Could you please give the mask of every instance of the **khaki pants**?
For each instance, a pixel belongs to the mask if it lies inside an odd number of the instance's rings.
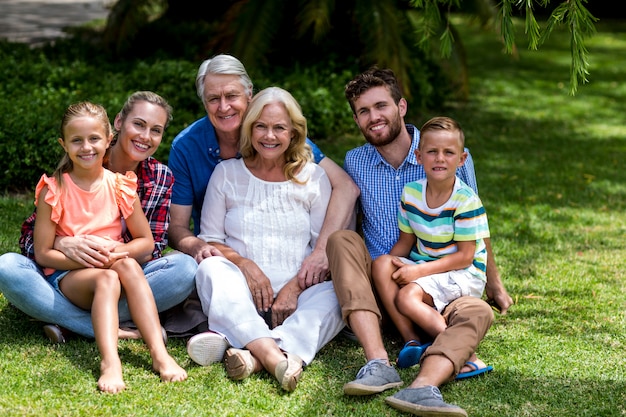
[[[354,311],[364,310],[373,312],[382,320],[381,313],[371,278],[371,266],[372,260],[361,237],[357,233],[347,230],[342,230],[334,233],[329,237],[327,245],[327,252],[332,279],[337,297],[341,308],[343,320],[347,322],[348,316]],[[490,306],[484,300],[474,297],[467,296],[456,299],[447,306],[442,313],[448,325],[445,331],[438,335],[431,347],[427,349],[422,359],[430,355],[442,355],[448,358],[454,365],[456,375],[468,359],[472,355],[492,324],[494,316]]]

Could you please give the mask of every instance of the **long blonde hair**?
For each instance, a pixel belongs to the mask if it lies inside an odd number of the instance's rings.
[[[269,104],[276,103],[283,105],[287,112],[291,121],[293,129],[293,137],[285,153],[286,164],[283,170],[286,178],[298,183],[303,183],[295,178],[298,173],[306,163],[312,160],[312,152],[310,146],[306,143],[307,131],[307,122],[302,112],[300,105],[288,91],[278,87],[269,87],[257,93],[251,101],[245,113],[241,129],[240,142],[240,152],[243,158],[249,158],[253,156],[257,153],[252,144],[252,125],[259,119],[264,107]]]
[[[61,121],[60,132],[60,138],[65,140],[65,129],[68,123],[76,118],[85,117],[91,117],[100,121],[105,132],[107,138],[111,135],[112,129],[106,110],[101,105],[85,101],[70,105],[66,110]],[[62,187],[62,174],[73,171],[73,163],[66,152],[58,165],[53,174],[58,185]],[[108,156],[110,147],[105,156],[105,160]]]

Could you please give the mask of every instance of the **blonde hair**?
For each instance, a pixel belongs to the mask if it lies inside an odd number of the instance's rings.
[[[278,87],[269,87],[257,93],[251,101],[245,113],[241,129],[240,142],[240,153],[245,158],[249,158],[253,156],[257,153],[252,144],[252,125],[259,119],[264,107],[270,104],[275,103],[281,104],[288,113],[292,126],[293,137],[285,153],[286,164],[283,170],[286,178],[298,183],[303,183],[295,177],[305,164],[312,160],[312,152],[310,146],[306,143],[307,131],[307,121],[303,114],[300,106],[293,96],[287,91]]]
[[[424,135],[427,131],[439,131],[441,130],[451,132],[459,132],[459,139],[461,147],[461,150],[463,150],[465,145],[465,138],[464,133],[459,123],[455,120],[451,118],[442,116],[438,116],[432,118],[423,124],[420,130],[420,136]],[[420,150],[421,148],[422,141],[420,141],[418,146]]]
[[[90,117],[100,121],[107,139],[111,135],[112,129],[107,113],[103,106],[85,101],[70,105],[66,110],[61,121],[60,132],[60,137],[65,141],[65,129],[68,123],[77,118],[84,117]],[[66,152],[53,173],[58,185],[62,187],[62,174],[73,171],[73,163]],[[106,160],[110,147],[106,153],[105,158]]]

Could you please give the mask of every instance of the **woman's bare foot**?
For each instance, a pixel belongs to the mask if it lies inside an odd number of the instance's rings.
[[[98,389],[103,392],[108,393],[115,394],[124,390],[126,386],[123,380],[121,362],[119,361],[109,364],[105,364],[103,360],[101,364],[101,374],[98,380]]]
[[[176,362],[171,356],[167,355],[161,359],[157,360],[158,359],[153,360],[153,368],[155,372],[159,373],[162,381],[167,382],[177,382],[186,380],[188,375],[186,371],[176,363]]]
[[[140,339],[142,338],[141,334],[138,329],[124,328],[119,328],[118,331],[118,339]]]

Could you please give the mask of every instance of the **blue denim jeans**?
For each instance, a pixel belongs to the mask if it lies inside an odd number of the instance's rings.
[[[90,312],[76,306],[50,284],[46,280],[42,270],[34,261],[20,254],[8,252],[0,256],[0,290],[10,303],[28,315],[43,322],[57,324],[85,337],[94,338]],[[195,288],[196,261],[190,256],[180,253],[175,253],[147,262],[142,267],[154,296],[158,311],[162,312],[184,301]],[[131,319],[126,298],[121,298],[119,304],[119,321],[126,321]]]

